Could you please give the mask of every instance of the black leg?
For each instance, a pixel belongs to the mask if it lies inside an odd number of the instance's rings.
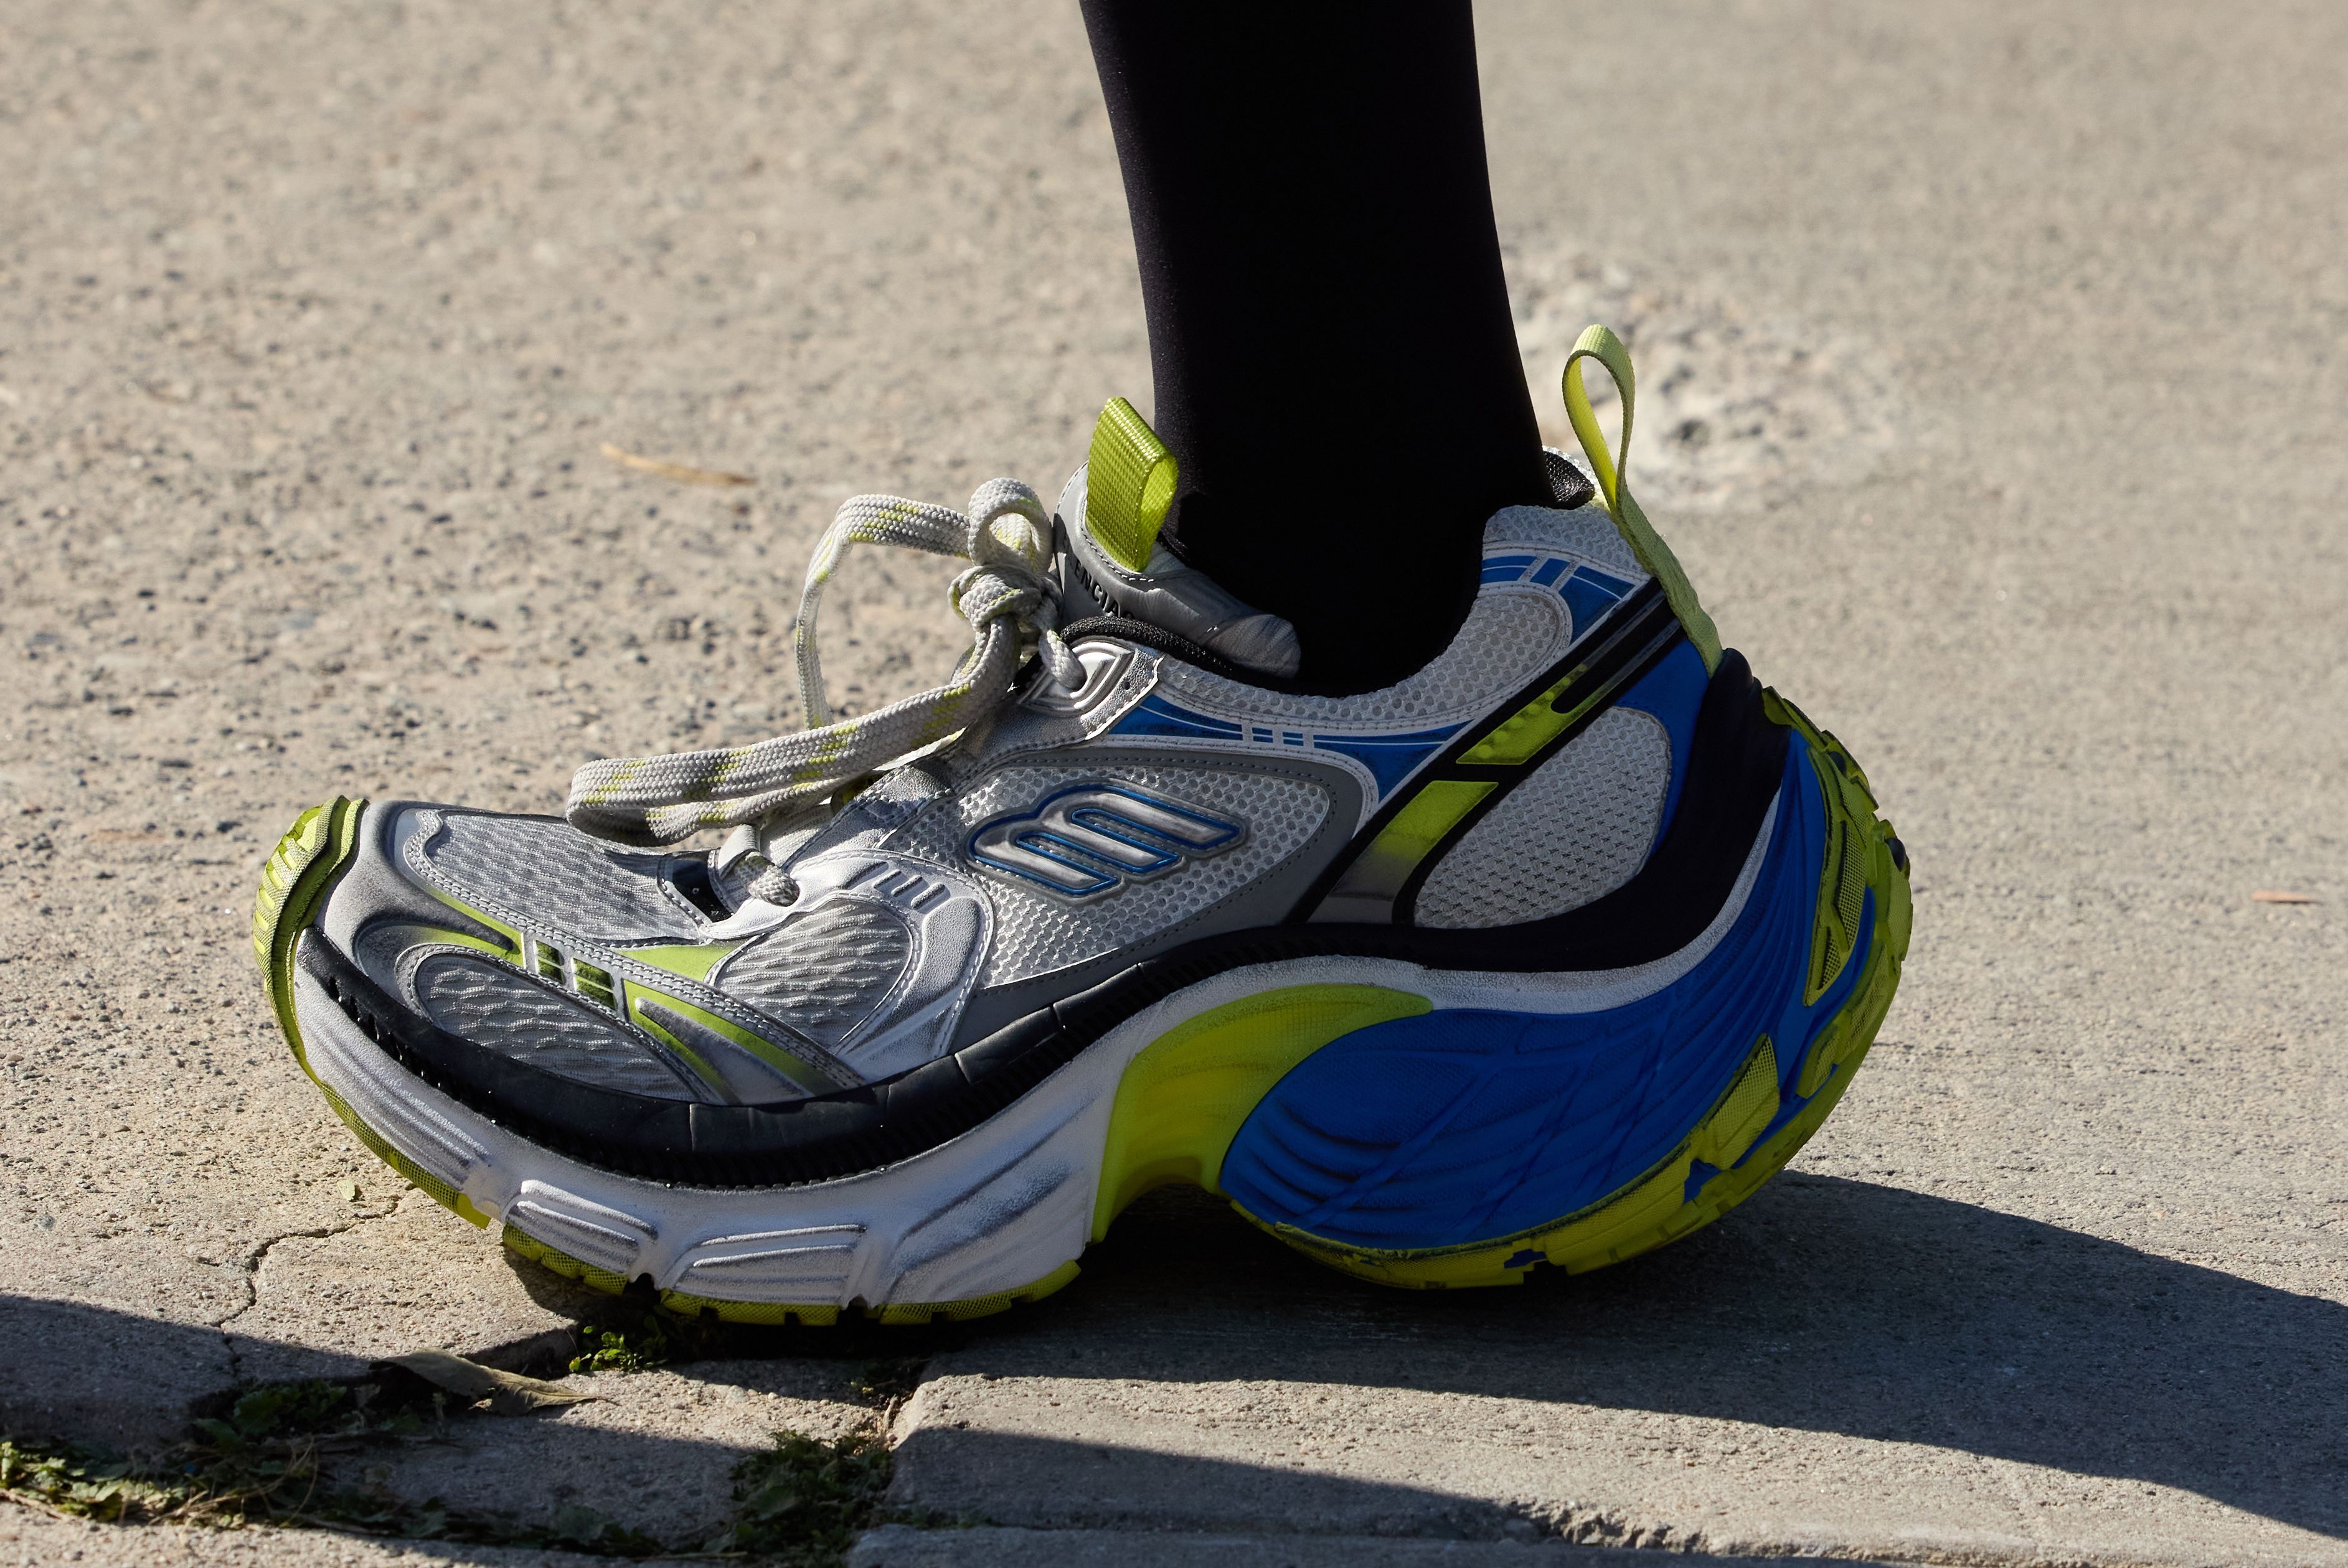
[[[1154,426],[1181,464],[1182,486],[1164,537],[1181,557],[1299,628],[1305,681],[1328,692],[1374,689],[1406,675],[1443,649],[1473,599],[1481,524],[1498,507],[1549,496],[1506,296],[1487,173],[1471,17],[1467,0],[1360,0],[1343,5],[1265,0],[1082,0],[1127,185],[1147,310],[1155,381]]]

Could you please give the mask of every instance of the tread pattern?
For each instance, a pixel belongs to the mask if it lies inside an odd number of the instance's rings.
[[[1080,1266],[1072,1259],[1040,1279],[1010,1290],[959,1301],[923,1303],[889,1303],[863,1308],[863,1317],[885,1326],[921,1326],[942,1320],[963,1321],[999,1314],[1017,1304],[1039,1300],[1056,1292],[1077,1276]],[[836,1327],[844,1309],[834,1304],[766,1303],[719,1299],[675,1290],[661,1290],[657,1295],[662,1307],[680,1315],[743,1325]],[[629,1282],[617,1274],[574,1258],[508,1225],[500,1240],[510,1251],[606,1295],[625,1292]]]
[[[1870,1048],[1892,999],[1908,948],[1911,918],[1907,861],[1889,823],[1879,818],[1863,774],[1842,744],[1772,692],[1764,696],[1772,718],[1803,733],[1821,778],[1828,822],[1810,974],[1822,967],[1818,948],[1842,939],[1845,957],[1864,966],[1844,1003],[1813,1038],[1787,1092],[1756,1103],[1766,1081],[1756,1081],[1754,1064],[1766,1053],[1774,1070],[1776,1045],[1766,1037],[1683,1145],[1653,1172],[1590,1209],[1498,1241],[1415,1253],[1342,1246],[1296,1227],[1247,1216],[1307,1255],[1354,1276],[1406,1288],[1462,1288],[1519,1283],[1543,1264],[1578,1274],[1633,1256],[1705,1226],[1752,1194],[1803,1146],[1830,1113]]]

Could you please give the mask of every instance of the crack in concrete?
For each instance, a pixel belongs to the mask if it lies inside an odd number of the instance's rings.
[[[397,1210],[396,1198],[381,1209],[355,1214],[341,1222],[323,1226],[293,1229],[268,1236],[251,1248],[237,1263],[242,1270],[245,1298],[242,1304],[211,1326],[221,1334],[232,1384],[242,1382],[242,1358],[231,1326],[259,1305],[258,1279],[261,1269],[274,1248],[283,1242],[294,1239],[325,1239],[346,1233],[370,1222],[388,1217]]]
[[[937,1358],[933,1353],[890,1359],[877,1364],[867,1377],[853,1387],[859,1401],[872,1412],[865,1424],[892,1450],[901,1440],[897,1431],[898,1420],[930,1380]]]

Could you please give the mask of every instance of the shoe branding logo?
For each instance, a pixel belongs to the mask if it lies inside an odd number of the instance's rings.
[[[1190,859],[1210,857],[1240,843],[1247,825],[1220,818],[1182,804],[1123,786],[1087,784],[1064,790],[1023,814],[997,818],[979,827],[968,843],[972,861],[1072,899],[1086,899],[1111,894],[1128,884],[1154,878]]]

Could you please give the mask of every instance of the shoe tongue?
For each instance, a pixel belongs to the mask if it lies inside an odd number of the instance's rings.
[[[1076,604],[1089,600],[1107,612],[1139,620],[1186,640],[1241,668],[1281,678],[1293,677],[1302,662],[1294,627],[1284,619],[1248,605],[1203,572],[1178,559],[1158,538],[1177,491],[1178,467],[1172,456],[1125,398],[1110,399],[1096,427],[1086,468],[1071,487],[1071,501],[1061,518],[1063,589]]]

